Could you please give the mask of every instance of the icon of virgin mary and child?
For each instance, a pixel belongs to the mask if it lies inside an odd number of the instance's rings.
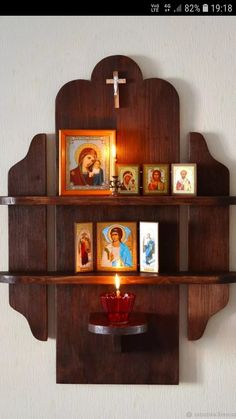
[[[98,158],[97,152],[96,152],[95,148],[89,147],[84,147],[80,153],[78,159],[78,166],[70,171],[70,180],[71,184],[81,186],[85,185],[94,186],[100,186],[104,184],[104,177],[103,170],[101,167],[101,162]]]

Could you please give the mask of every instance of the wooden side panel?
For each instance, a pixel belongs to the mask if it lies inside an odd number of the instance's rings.
[[[30,207],[18,206],[9,207],[9,271],[47,271],[46,232],[46,206],[34,206]],[[40,134],[33,138],[28,154],[25,158],[10,169],[8,180],[8,191],[9,195],[46,195],[46,135]],[[47,286],[43,285],[24,285],[18,284],[9,286],[9,297],[10,305],[16,310],[25,316],[29,323],[32,332],[35,337],[40,340],[47,340]]]
[[[228,271],[229,267],[229,207],[200,207],[190,207],[189,220],[189,270],[196,272]],[[199,339],[203,333],[210,317],[226,305],[229,297],[229,285],[189,285],[188,290],[188,338],[191,340]],[[197,162],[198,191],[198,195],[229,195],[229,173],[227,168],[212,158],[202,135],[197,133],[190,134],[190,162]]]
[[[179,321],[178,304],[179,298],[178,287],[174,286],[168,289],[161,287],[134,286],[138,301],[136,309],[149,313],[149,332],[141,337],[127,337],[122,341],[122,354],[113,353],[111,343],[106,337],[92,335],[87,330],[90,311],[99,311],[99,293],[105,291],[105,287],[91,286],[75,287],[57,286],[57,381],[65,383],[158,383],[173,384],[178,382],[178,339]],[[179,161],[179,101],[177,93],[171,84],[159,79],[143,80],[140,69],[134,61],[125,56],[114,56],[106,58],[97,64],[93,72],[91,81],[79,80],[67,83],[58,93],[56,105],[56,129],[108,129],[117,129],[117,163],[146,163]],[[178,270],[179,216],[178,208],[136,205],[127,207],[103,207],[95,208],[57,207],[57,270],[74,270],[73,249],[73,222],[122,221],[150,221],[155,220],[160,222],[160,238],[162,245],[160,252],[160,269],[164,271],[169,270]],[[106,79],[111,77],[114,70],[119,72],[119,78],[127,78],[127,83],[120,86],[120,109],[114,109],[114,99],[112,85],[106,85]],[[115,368],[118,357],[119,368]]]

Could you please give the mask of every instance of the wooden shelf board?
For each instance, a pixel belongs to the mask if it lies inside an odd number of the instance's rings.
[[[72,284],[99,285],[114,285],[114,273],[101,272],[83,273],[79,273],[75,274],[71,272],[67,273],[60,272],[22,273],[14,273],[5,271],[7,272],[0,272],[0,283],[15,284],[25,284],[58,285]],[[119,273],[122,285],[167,285],[190,284],[217,284],[236,283],[236,272],[231,272],[197,273],[186,272],[159,274],[151,274],[135,272]]]
[[[4,196],[0,197],[0,205],[77,205],[81,206],[96,205],[123,206],[142,205],[146,206],[155,205],[186,205],[221,206],[236,205],[236,196],[194,196],[194,197],[167,195],[169,196],[124,196],[126,197],[118,196],[117,197],[111,196]]]

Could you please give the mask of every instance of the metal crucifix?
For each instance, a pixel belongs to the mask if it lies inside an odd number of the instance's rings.
[[[113,71],[113,79],[106,79],[106,84],[113,84],[114,86],[114,106],[115,108],[119,108],[119,84],[126,84],[126,78],[120,79],[119,80],[118,71]]]

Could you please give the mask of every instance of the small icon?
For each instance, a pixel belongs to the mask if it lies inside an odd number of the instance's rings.
[[[151,12],[154,13],[159,13],[159,9],[160,5],[158,4],[151,4]]]
[[[171,6],[170,2],[169,4],[164,4],[164,11],[168,13],[169,11],[170,13]]]
[[[208,4],[203,4],[202,9],[202,10],[205,14],[205,11],[207,14],[208,10]]]
[[[174,11],[175,13],[179,13],[182,12],[182,4],[180,4]]]

